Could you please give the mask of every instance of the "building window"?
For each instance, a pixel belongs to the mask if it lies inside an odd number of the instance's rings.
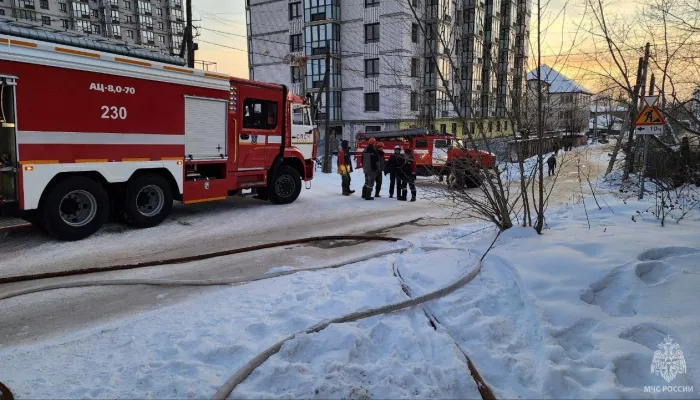
[[[379,23],[375,23],[373,24],[366,24],[365,27],[365,43],[379,42]]]
[[[366,93],[364,94],[365,106],[365,111],[379,111],[379,93]]]
[[[379,75],[379,60],[378,58],[376,59],[366,59],[365,62],[365,77],[378,77]]]
[[[129,1],[124,1],[124,6],[126,10],[131,10],[131,2]]]
[[[434,60],[430,57],[426,57],[425,60],[424,84],[428,86],[434,86],[435,82],[435,65]]]
[[[412,58],[411,61],[410,72],[410,76],[413,77],[417,77],[418,75],[418,62],[419,62],[418,58]]]
[[[365,0],[365,8],[375,7],[379,6],[379,0]]]
[[[69,29],[69,21],[67,20],[62,19],[61,22],[62,28],[65,29]]]
[[[141,26],[141,28],[152,29],[153,29],[153,22],[152,17],[143,15],[139,15],[139,23]]]
[[[172,46],[175,51],[176,49],[178,53],[179,52],[182,46],[183,38],[182,36],[172,36]]]
[[[14,9],[16,10],[13,10],[13,18],[14,18],[31,21],[36,21],[37,19],[36,12],[33,11],[20,9],[18,10]]]
[[[45,9],[49,9],[49,7],[48,0],[41,0],[40,3],[40,8]]]
[[[506,120],[505,122],[504,120],[504,131],[506,131],[507,133],[508,129],[508,123],[510,123]]]
[[[301,2],[295,2],[289,4],[289,20],[297,19],[302,17],[302,9]]]
[[[134,39],[134,35],[133,31],[129,30],[127,30],[127,37],[130,39]]]
[[[140,33],[141,39],[141,43],[144,44],[154,44],[154,33],[151,31],[147,31],[141,30]]]
[[[301,71],[300,67],[296,66],[292,66],[291,69],[291,79],[292,83],[296,83],[301,82]]]
[[[111,10],[111,13],[112,23],[114,23],[118,24],[120,21],[119,15],[119,11],[115,10]]]
[[[171,29],[174,35],[183,35],[184,33],[184,24],[182,23],[172,22],[171,25]]]
[[[320,21],[330,19],[340,20],[340,7],[339,0],[307,0],[305,3],[305,22]]]
[[[497,121],[496,122],[496,131],[501,131],[501,121],[499,120]]]
[[[0,16],[4,16],[5,15],[5,11],[4,9],[0,9]]]
[[[183,16],[183,11],[178,9],[171,9],[171,17],[177,21],[180,22],[184,21]]]
[[[158,29],[160,30],[164,30],[164,24],[162,22],[158,22]]]
[[[418,111],[418,93],[414,91],[410,93],[410,110],[413,111]]]
[[[492,121],[488,121],[488,132],[492,132],[493,130],[493,123]]]
[[[417,43],[418,41],[418,32],[419,28],[418,24],[413,23],[412,26],[411,37],[412,43]]]
[[[290,52],[298,52],[303,50],[302,38],[302,34],[297,34],[295,35],[290,35]]]
[[[418,8],[418,1],[416,0],[412,0],[412,7],[416,8],[417,6]]]
[[[244,100],[243,107],[243,128],[252,129],[264,129],[271,130],[276,128],[277,124],[277,102],[248,98]]]
[[[315,59],[307,61],[306,74],[306,88],[320,88],[323,84],[325,75],[326,63],[326,59]],[[330,87],[340,87],[341,83],[340,76],[341,78],[340,62],[335,58],[331,58],[330,73]]]
[[[381,130],[381,126],[377,125],[368,125],[366,126],[365,127],[365,133],[380,132]]]
[[[158,16],[162,16],[163,15],[162,10],[161,8],[158,8],[156,9],[157,13]]]
[[[307,56],[323,54],[329,52],[334,54],[339,52],[340,46],[340,25],[333,23],[326,24],[305,27],[305,33],[306,49],[305,53]]]
[[[74,27],[76,31],[81,31],[85,33],[91,33],[91,27],[92,27],[89,21],[83,20],[77,20],[75,21],[74,22]]]
[[[159,37],[159,43],[164,44],[165,42],[165,36],[161,35],[157,36]]]
[[[133,24],[133,19],[131,15],[127,15],[126,18],[126,23],[129,24]]]
[[[34,0],[19,0],[19,4],[20,3],[22,7],[34,9],[35,8],[35,4]]]
[[[151,15],[152,11],[152,7],[150,2],[142,1],[140,0],[137,2],[138,12],[144,14]]]
[[[451,125],[452,130],[452,134],[455,135],[457,134],[457,123],[452,123],[452,127]]]
[[[90,14],[90,9],[88,4],[76,2],[72,3],[73,16],[76,17],[90,18],[91,12]]]
[[[42,16],[42,25],[46,25],[47,26],[51,25],[51,18],[47,16]]]
[[[92,24],[92,31],[95,33],[99,34],[100,32],[100,25],[93,23]]]
[[[65,3],[59,3],[59,10],[63,12],[67,12],[67,4]]]
[[[440,130],[441,134],[445,135],[447,132],[446,124],[441,124],[440,126]]]

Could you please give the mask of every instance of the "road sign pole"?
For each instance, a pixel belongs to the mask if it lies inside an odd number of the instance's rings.
[[[643,162],[640,179],[640,186],[638,200],[642,200],[644,196],[645,176],[647,165],[647,158],[649,142],[650,138],[649,135],[644,135],[644,143]]]
[[[644,196],[645,178],[647,163],[648,148],[650,139],[649,135],[644,135],[644,141],[643,162],[641,171],[640,182],[640,186],[638,199],[642,200]],[[658,99],[658,96],[654,96],[654,91],[655,79],[654,74],[652,74],[650,84],[649,95],[645,97],[645,103],[654,110],[655,104]]]

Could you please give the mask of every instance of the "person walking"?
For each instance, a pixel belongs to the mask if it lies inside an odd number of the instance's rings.
[[[401,148],[398,144],[394,148],[394,152],[390,155],[389,159],[386,163],[384,171],[384,175],[389,174],[390,183],[389,190],[389,198],[393,198],[394,190],[399,188],[400,186],[399,174],[398,173],[400,168],[399,161],[401,157]]]
[[[374,189],[375,178],[376,179],[378,159],[375,148],[376,139],[370,137],[367,148],[363,151],[362,158],[363,171],[365,175],[365,182],[363,189],[362,197],[366,200],[375,200],[372,196],[372,192]]]
[[[548,176],[553,176],[555,173],[556,162],[556,158],[554,154],[551,154],[549,158],[547,159],[548,169]]]
[[[375,198],[379,198],[383,179],[383,172],[386,167],[386,162],[384,150],[384,145],[381,141],[376,143],[377,164],[376,183]]]
[[[415,202],[416,200],[416,189],[415,184],[417,168],[415,159],[411,148],[407,148],[403,157],[404,162],[401,167],[401,182],[400,197],[396,197],[399,201],[407,201],[407,184],[410,188],[412,197],[410,201]]]
[[[342,190],[342,194],[345,196],[349,196],[356,191],[350,189],[351,181],[351,172],[353,172],[349,143],[347,140],[342,140],[341,144],[341,148],[338,154],[337,165],[337,171],[341,176],[342,184],[341,182]]]

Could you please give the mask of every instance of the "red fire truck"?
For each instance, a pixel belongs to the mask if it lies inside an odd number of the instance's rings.
[[[0,84],[2,119],[0,134],[0,202],[6,216],[8,207],[59,239],[76,240],[92,235],[106,222],[110,213],[133,226],[141,228],[156,226],[168,216],[175,200],[187,204],[220,200],[232,195],[254,195],[277,204],[291,203],[299,196],[303,182],[313,178],[318,133],[312,121],[308,101],[289,92],[285,86],[234,78],[224,75],[34,40],[0,35]]]
[[[466,149],[455,136],[442,134],[438,132],[426,129],[415,128],[402,130],[365,133],[357,133],[356,138],[356,157],[357,169],[362,167],[362,152],[367,146],[369,138],[383,142],[385,149],[385,156],[387,160],[396,145],[400,146],[402,151],[407,148],[413,149],[413,153],[416,160],[418,175],[427,176],[434,175],[447,176],[447,182],[450,187],[458,186],[458,182],[462,181],[468,186],[478,186],[481,182],[473,171],[458,171],[457,165],[465,165],[465,160],[470,160],[469,165],[489,169],[496,163],[496,155],[480,150]]]

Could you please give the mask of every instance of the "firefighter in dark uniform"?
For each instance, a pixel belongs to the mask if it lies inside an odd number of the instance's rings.
[[[394,151],[389,158],[385,166],[384,175],[389,174],[390,181],[389,192],[389,198],[393,198],[394,189],[400,186],[399,174],[398,174],[400,166],[399,163],[399,159],[402,158],[401,153],[401,148],[398,144],[394,147]],[[397,195],[399,193],[397,190]]]
[[[384,145],[381,141],[376,143],[377,164],[376,183],[375,197],[377,198],[381,197],[379,193],[380,193],[383,179],[383,172],[386,167],[386,163],[385,154],[383,150],[384,149]]]
[[[416,189],[415,184],[417,168],[416,162],[411,149],[407,148],[403,157],[403,163],[400,172],[401,186],[397,199],[401,201],[407,201],[407,193],[406,186],[409,185],[412,197],[410,201],[415,202],[416,200]]]
[[[377,156],[375,148],[376,139],[370,137],[367,148],[363,151],[362,158],[363,171],[365,175],[365,183],[363,187],[362,198],[369,200],[375,200],[372,196],[372,192],[374,189],[375,180],[377,172]]]
[[[337,165],[337,172],[341,175],[342,183],[342,195],[348,196],[356,191],[350,189],[351,179],[351,172],[353,172],[349,144],[347,140],[342,140],[341,144],[341,148],[338,154]]]

